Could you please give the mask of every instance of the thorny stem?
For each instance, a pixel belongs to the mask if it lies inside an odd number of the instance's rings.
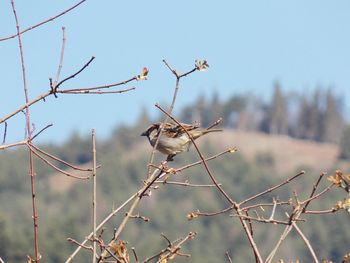
[[[34,235],[34,240],[35,262],[39,263],[40,261],[39,243],[38,228],[38,217],[36,195],[36,177],[33,160],[33,154],[31,150],[29,150],[29,175],[31,179],[31,184],[32,206],[33,227]],[[16,35],[18,39],[20,55],[21,61],[22,71],[23,85],[26,105],[29,101],[26,79],[25,63],[24,58],[20,29],[19,22],[16,11],[15,7],[14,0],[11,0],[11,4],[15,20],[17,33]],[[29,143],[31,140],[32,133],[30,119],[30,115],[29,108],[27,106],[25,109],[26,123],[27,139]]]

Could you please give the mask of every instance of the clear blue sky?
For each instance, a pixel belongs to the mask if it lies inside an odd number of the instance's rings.
[[[143,106],[152,114],[156,114],[155,102],[170,103],[175,81],[162,62],[163,58],[180,71],[191,69],[195,59],[207,59],[210,65],[209,71],[196,73],[183,80],[176,108],[193,102],[200,92],[209,95],[217,90],[222,100],[234,94],[250,92],[268,98],[274,81],[279,80],[284,90],[312,91],[317,85],[332,86],[337,94],[343,94],[349,101],[350,67],[350,2],[345,0],[339,1],[300,0],[286,1],[183,1],[95,1],[89,0],[75,10],[52,22],[23,35],[23,41],[30,98],[33,98],[48,90],[48,78],[55,75],[59,59],[61,40],[61,27],[65,25],[67,34],[66,53],[61,77],[69,75],[82,66],[94,54],[96,58],[92,65],[75,79],[66,83],[65,88],[86,87],[121,81],[139,73],[144,65],[150,69],[149,81],[132,84],[138,88],[126,94],[97,96],[87,95],[78,96],[60,95],[58,99],[52,98],[31,108],[32,121],[38,129],[49,123],[55,124],[41,136],[41,141],[64,141],[74,130],[86,135],[94,127],[100,137],[107,137],[117,124],[134,122]],[[0,88],[0,111],[1,117],[23,104],[24,100],[17,39],[0,42],[1,71]],[[16,5],[21,27],[26,28],[69,7],[78,1],[18,1]],[[0,2],[0,37],[16,32],[9,0]],[[24,138],[24,114],[20,114],[9,122],[8,142]]]

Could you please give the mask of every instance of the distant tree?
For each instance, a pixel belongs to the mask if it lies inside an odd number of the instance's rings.
[[[277,134],[287,134],[288,130],[288,110],[286,100],[283,94],[279,83],[277,81],[274,86],[274,90],[271,104],[268,108],[266,112],[266,124],[267,131],[268,133]]]
[[[246,96],[232,96],[223,106],[223,117],[227,126],[236,128],[240,125],[238,125],[239,119],[240,114],[246,110],[247,108],[248,100]]]
[[[342,104],[339,99],[337,99],[330,89],[329,89],[326,95],[325,102],[325,109],[322,115],[322,118],[320,122],[321,126],[319,130],[320,130],[320,140],[328,142],[339,143],[343,130],[344,123],[341,112],[342,112]]]
[[[313,94],[313,98],[311,103],[305,95],[300,98],[299,107],[299,112],[298,116],[296,132],[296,136],[303,139],[315,140],[320,141],[321,123],[322,115],[321,104],[321,93],[320,88],[317,88]]]
[[[340,149],[339,158],[341,159],[345,159],[350,160],[350,125],[346,125],[343,132],[340,142]]]

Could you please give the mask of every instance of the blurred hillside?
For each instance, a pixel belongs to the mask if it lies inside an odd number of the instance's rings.
[[[302,179],[289,185],[287,189],[278,191],[278,199],[288,200],[293,189],[302,197],[308,196],[314,181],[321,172],[333,173],[336,168],[348,172],[350,168],[350,163],[341,157],[347,137],[347,127],[340,110],[336,111],[338,125],[327,128],[334,120],[316,122],[318,129],[298,133],[302,139],[290,137],[300,123],[293,127],[289,117],[293,108],[287,107],[281,116],[277,95],[281,94],[277,85],[274,97],[269,103],[254,103],[260,110],[252,112],[252,102],[257,100],[250,96],[234,97],[222,103],[215,95],[209,102],[203,97],[199,98],[200,103],[187,107],[178,114],[181,121],[190,122],[197,119],[206,127],[220,116],[224,116],[223,131],[219,136],[209,135],[199,140],[199,145],[205,156],[210,156],[236,145],[240,151],[209,162],[210,168],[224,187],[237,201],[278,183],[303,169],[307,173]],[[215,189],[183,187],[165,184],[158,190],[154,190],[151,198],[144,200],[138,212],[152,220],[148,223],[136,220],[130,223],[121,238],[129,241],[128,248],[135,247],[140,258],[146,258],[166,245],[160,236],[162,232],[172,239],[184,236],[190,231],[198,231],[198,236],[183,248],[192,255],[191,259],[177,258],[175,262],[224,262],[227,249],[233,256],[235,262],[249,262],[253,260],[248,244],[237,220],[227,216],[206,217],[191,221],[187,221],[187,213],[197,210],[212,212],[225,208],[225,203]],[[57,174],[37,160],[35,164],[38,168],[38,194],[41,249],[45,262],[63,262],[76,247],[66,241],[69,236],[79,241],[91,231],[91,186],[89,181],[80,181]],[[97,142],[98,161],[102,166],[98,171],[98,220],[102,220],[112,209],[122,203],[141,187],[147,172],[147,165],[151,148],[145,138],[138,135],[152,122],[145,111],[134,125],[117,127],[110,139]],[[27,174],[27,156],[24,149],[19,149],[0,152],[0,255],[7,262],[23,262],[31,248],[32,229],[29,182]],[[324,215],[300,225],[319,255],[337,262],[348,251],[350,242],[349,215],[343,212],[332,215]],[[69,162],[86,167],[91,167],[91,139],[74,134],[67,142],[61,145],[50,144],[40,146],[45,150]],[[294,234],[285,242],[278,257],[286,260],[299,259],[303,262],[310,262],[309,254],[299,237]],[[181,182],[188,181],[195,184],[211,184],[202,166],[197,166],[176,175],[174,179]],[[268,230],[261,224],[255,231],[257,243],[269,245],[276,242],[282,230],[281,225]],[[336,192],[310,208],[314,209],[329,209],[344,198],[342,191]],[[171,165],[177,168],[200,159],[192,148],[190,152],[179,155]],[[114,229],[123,216],[124,210],[106,226],[105,236],[108,241]],[[319,104],[315,116],[327,116],[333,96],[327,103]],[[88,262],[89,252],[82,252],[75,262]],[[310,129],[315,124],[309,113],[304,120]],[[266,195],[262,201],[270,201],[274,196]],[[269,248],[262,245],[264,257]],[[157,155],[155,164],[165,157]],[[326,97],[319,98],[329,98],[331,92],[326,92]],[[308,106],[311,100],[304,98]],[[325,186],[329,183],[325,180],[321,185]],[[330,134],[339,136],[330,138]],[[300,119],[305,113],[294,120]]]

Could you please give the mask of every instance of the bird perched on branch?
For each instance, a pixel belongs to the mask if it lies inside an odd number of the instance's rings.
[[[162,125],[163,129],[161,135],[156,148],[161,153],[168,155],[167,161],[173,161],[173,157],[180,153],[184,151],[188,151],[190,146],[192,142],[188,134],[195,140],[200,137],[208,133],[213,132],[218,132],[223,130],[217,129],[205,129],[201,128],[197,125],[185,124],[180,125],[172,123],[163,123],[165,124],[160,123],[155,123],[149,126],[146,131],[141,134],[141,136],[147,136],[148,139],[151,145],[154,146],[159,136]],[[186,130],[188,133],[187,135]]]

